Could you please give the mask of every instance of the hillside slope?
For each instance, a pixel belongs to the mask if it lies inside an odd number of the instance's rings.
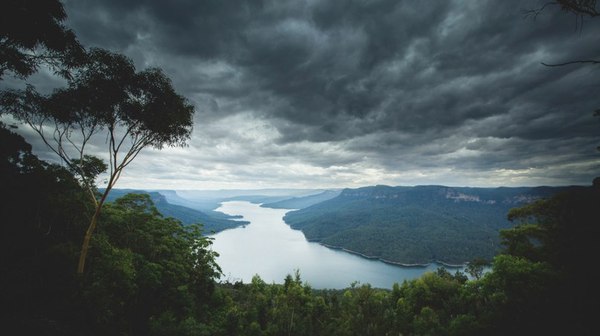
[[[325,201],[333,198],[337,196],[341,193],[341,190],[327,190],[317,194],[300,197],[289,198],[276,202],[266,203],[262,205],[264,207],[278,209],[302,209]]]
[[[422,264],[437,261],[454,264],[466,263],[476,257],[491,259],[499,249],[498,230],[510,227],[511,223],[506,218],[509,209],[555,194],[564,188],[539,187],[535,188],[459,188],[440,186],[395,187],[376,186],[356,189],[346,189],[337,197],[297,211],[289,212],[284,219],[291,227],[303,231],[307,239],[331,246],[343,248],[382,260],[407,264]]]
[[[118,189],[114,189],[109,193],[108,202],[112,201],[128,193],[144,193],[149,194],[156,207],[163,216],[175,218],[179,220],[185,225],[199,223],[203,225],[205,234],[209,234],[240,226],[249,223],[245,221],[230,220],[222,218],[215,218],[201,211],[179,205],[169,203],[164,195],[158,192],[149,192],[140,190]]]

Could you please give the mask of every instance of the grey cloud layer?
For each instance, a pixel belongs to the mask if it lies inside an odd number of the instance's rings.
[[[535,19],[524,19],[522,10],[540,6],[540,1],[242,1],[113,1],[69,0],[66,5],[71,25],[86,45],[106,47],[126,53],[140,66],[160,66],[170,74],[175,84],[198,108],[196,129],[211,136],[212,142],[200,135],[191,146],[215,146],[219,143],[243,141],[248,145],[223,154],[223,160],[246,159],[249,165],[260,157],[300,162],[323,168],[369,161],[369,165],[390,173],[403,169],[430,169],[446,167],[467,174],[479,170],[516,169],[557,169],[548,174],[559,176],[563,170],[565,184],[589,182],[589,170],[600,166],[594,162],[594,146],[600,143],[598,118],[592,118],[592,112],[600,106],[598,66],[543,67],[540,62],[555,63],[579,59],[600,58],[600,19],[586,21],[581,31],[575,30],[575,17],[550,9]],[[210,129],[218,121],[235,115],[249,115],[270,125],[268,141],[237,139],[230,129]],[[566,163],[586,162],[585,174],[564,171]],[[326,151],[318,144],[328,144],[332,150]]]

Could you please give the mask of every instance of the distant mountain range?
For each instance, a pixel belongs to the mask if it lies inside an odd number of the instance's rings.
[[[223,213],[212,211],[219,207],[220,203],[230,201],[245,201],[260,204],[273,204],[282,201],[294,199],[299,199],[312,196],[320,193],[329,191],[310,189],[259,189],[255,190],[180,190],[176,191],[172,190],[157,190],[162,194],[166,196],[168,202],[200,210],[209,213],[213,216],[228,216]]]
[[[570,187],[462,188],[439,186],[394,187],[374,186],[356,189],[345,189],[338,196],[287,214],[284,219],[293,228],[301,230],[309,240],[319,242],[327,246],[346,249],[370,257],[378,258],[385,261],[406,264],[424,264],[437,261],[453,264],[462,264],[476,257],[490,259],[499,251],[499,230],[513,226],[507,219],[507,212],[514,207],[518,207],[541,198],[547,198]],[[275,204],[287,204],[283,201]]]
[[[263,207],[300,210],[288,212],[284,219],[291,227],[302,231],[307,239],[334,248],[339,248],[368,257],[380,259],[387,262],[406,264],[425,264],[436,261],[452,264],[462,264],[476,258],[492,259],[500,249],[499,230],[513,226],[506,218],[509,210],[542,198],[546,198],[572,187],[471,188],[463,187],[427,186],[405,187],[373,186],[364,188],[339,190],[291,189],[193,191],[156,190],[152,191],[117,189],[110,192],[109,202],[129,192],[148,193],[162,214],[180,220],[183,224],[202,223],[207,233],[216,232],[243,225],[248,223],[215,210],[221,202],[239,200],[261,203]]]
[[[183,225],[188,225],[198,223],[202,224],[206,233],[209,234],[217,232],[247,224],[249,223],[245,221],[226,219],[231,217],[219,212],[209,211],[210,215],[202,211],[189,207],[170,203],[162,192],[127,189],[113,189],[109,194],[107,201],[111,202],[129,193],[142,193],[149,194],[156,207],[161,214],[166,217],[172,217],[181,221]],[[193,203],[189,205],[193,207]]]
[[[333,198],[337,196],[341,193],[341,190],[327,190],[318,194],[299,197],[288,198],[278,201],[262,204],[263,207],[279,209],[302,209],[325,201]]]
[[[208,234],[248,224],[248,221],[240,221],[238,216],[231,216],[215,210],[219,207],[221,202],[232,201],[246,201],[254,203],[269,203],[310,197],[324,191],[313,189],[271,189],[249,190],[149,190],[123,189],[113,189],[109,194],[107,201],[112,201],[129,193],[142,193],[149,194],[156,207],[163,216],[176,218],[186,225],[197,223],[203,224],[205,232]],[[310,204],[311,200],[305,200],[306,204]],[[318,201],[319,196],[311,202]]]

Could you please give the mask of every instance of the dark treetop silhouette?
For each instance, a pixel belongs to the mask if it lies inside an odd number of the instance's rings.
[[[83,272],[89,241],[97,223],[97,219],[107,195],[117,182],[124,168],[131,163],[143,148],[150,146],[156,148],[184,145],[191,133],[194,108],[186,99],[175,92],[170,81],[160,69],[152,68],[137,73],[131,60],[123,56],[99,49],[92,49],[88,54],[84,65],[74,69],[67,87],[55,90],[51,95],[40,94],[30,85],[24,90],[8,90],[1,95],[1,104],[7,111],[37,132],[44,142],[78,177],[93,199],[96,209],[85,236],[78,268],[79,273]],[[88,156],[89,143],[96,135],[107,139],[107,152],[109,159],[109,174],[106,187],[97,201],[96,197],[95,178],[107,168],[101,160]]]

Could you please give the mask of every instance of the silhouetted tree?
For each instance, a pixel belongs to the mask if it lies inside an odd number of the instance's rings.
[[[506,252],[512,257],[519,258],[525,263],[551,266],[553,277],[544,276],[535,281],[528,281],[531,285],[545,286],[545,295],[542,291],[537,299],[539,304],[537,308],[539,321],[546,321],[544,325],[562,327],[570,333],[582,335],[592,334],[595,327],[595,319],[593,312],[600,309],[598,301],[590,298],[598,297],[598,286],[599,276],[591,266],[596,262],[596,257],[600,253],[596,239],[600,233],[599,219],[600,215],[600,188],[596,185],[590,187],[581,187],[573,188],[548,200],[541,200],[510,211],[508,218],[518,224],[513,228],[502,231],[503,242],[507,247]],[[494,275],[505,281],[506,277],[498,273],[498,269],[494,266]],[[552,301],[543,301],[542,297],[553,297]],[[511,294],[512,299],[519,299],[518,295]],[[515,302],[515,307],[523,304]],[[521,295],[531,295],[528,292]]]
[[[597,0],[558,0],[549,2],[538,8],[526,10],[525,13],[526,16],[536,17],[549,7],[554,6],[559,6],[564,11],[575,15],[577,26],[582,27],[583,17],[590,17],[592,18],[600,16],[600,12],[597,7]],[[559,63],[548,63],[542,62],[542,64],[549,67],[553,67],[574,64],[600,64],[600,60],[590,59],[585,60],[576,60]]]
[[[490,264],[487,260],[480,258],[476,258],[474,259],[468,263],[465,271],[474,278],[478,280],[480,279],[483,274],[484,268]]]
[[[46,64],[58,74],[64,77],[69,77],[69,70],[80,63],[84,55],[84,50],[78,42],[74,33],[61,23],[66,19],[66,14],[60,1],[54,0],[4,0],[0,5],[0,81],[6,73],[11,73],[20,78],[25,78],[36,72],[40,64]]]
[[[44,162],[31,153],[31,147],[23,138],[0,125],[0,190],[4,191],[0,203],[0,273],[0,301],[5,309],[0,316],[1,331],[5,334],[21,334],[72,335],[62,328],[75,323],[72,294],[77,286],[72,270],[79,253],[79,246],[86,222],[93,211],[93,205],[71,173],[62,167]]]
[[[92,49],[84,65],[73,70],[67,87],[55,90],[51,95],[41,95],[30,85],[24,90],[11,90],[4,92],[0,98],[1,106],[19,120],[30,126],[44,142],[78,177],[91,196],[96,208],[84,238],[78,269],[78,274],[83,272],[90,239],[107,196],[120,177],[125,167],[131,163],[144,147],[182,146],[191,134],[194,108],[186,99],[175,92],[170,81],[160,69],[152,68],[137,73],[131,60],[123,56],[99,49]],[[95,193],[95,177],[106,169],[104,163],[88,155],[90,142],[96,135],[107,140],[107,152],[109,160],[107,186],[97,200]]]
[[[586,15],[592,17],[600,16],[600,13],[596,7],[596,0],[557,0],[556,2],[561,8],[563,10],[577,15],[586,16]]]

